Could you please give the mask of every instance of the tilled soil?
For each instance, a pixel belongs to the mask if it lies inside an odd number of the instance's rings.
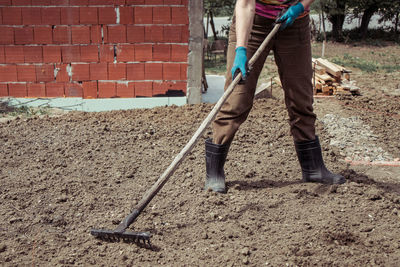
[[[349,166],[336,148],[329,146],[329,134],[317,123],[325,160],[329,168],[344,175],[348,180],[344,185],[330,186],[300,182],[301,176],[287,122],[287,115],[282,99],[278,98],[257,100],[249,117],[238,133],[231,147],[226,166],[226,172],[229,189],[227,195],[203,191],[205,171],[204,140],[211,135],[210,129],[133,225],[135,231],[148,231],[153,235],[151,248],[121,242],[109,243],[95,239],[90,233],[91,228],[114,229],[168,166],[190,138],[212,107],[207,104],[138,110],[97,113],[71,113],[56,117],[47,116],[13,120],[0,124],[0,178],[1,182],[0,265],[26,265],[49,266],[59,265],[148,266],[160,265],[179,266],[236,266],[245,265],[258,266],[307,265],[364,266],[368,265],[395,266],[400,265],[400,181],[398,168]],[[365,98],[355,98],[351,100],[336,100],[343,110],[363,117],[385,146],[398,153],[398,116],[392,116],[382,123],[382,114],[371,112],[367,115],[359,107],[365,107]],[[319,114],[334,112],[323,102],[329,100],[317,100],[316,109]],[[393,110],[399,110],[399,98],[387,98]]]

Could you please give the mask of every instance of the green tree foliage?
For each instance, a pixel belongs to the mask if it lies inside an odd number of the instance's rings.
[[[343,38],[342,31],[345,18],[353,19],[356,18],[361,18],[361,23],[358,30],[361,38],[365,38],[367,35],[369,22],[374,14],[379,13],[382,17],[382,21],[392,21],[395,25],[394,29],[396,32],[399,23],[400,1],[386,0],[318,0],[313,3],[312,9],[313,8],[318,11],[322,11],[326,13],[327,17],[332,24],[332,37],[337,41],[341,41]]]
[[[214,38],[216,41],[218,38],[218,36],[214,26],[214,17],[217,16],[232,16],[236,1],[237,0],[204,0],[204,4],[205,14],[210,23]],[[225,32],[228,29],[224,29]]]
[[[237,0],[204,0],[204,8],[206,13],[211,11],[212,12],[214,16],[218,17],[219,16],[231,16],[233,13],[234,8],[236,1]]]

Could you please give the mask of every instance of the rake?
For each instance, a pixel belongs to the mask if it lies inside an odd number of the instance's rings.
[[[150,239],[152,235],[148,232],[135,232],[127,230],[128,228],[136,219],[153,198],[161,189],[176,170],[180,164],[191,151],[196,144],[198,140],[204,133],[219,111],[236,86],[242,80],[242,75],[240,71],[237,76],[234,78],[232,82],[207,116],[189,141],[169,166],[159,178],[136,205],[131,213],[113,230],[104,230],[92,229],[91,234],[97,238],[111,242],[116,242],[121,240],[127,242],[135,242],[147,246],[151,246]],[[270,41],[277,32],[279,30],[280,24],[276,23],[272,30],[268,35],[252,57],[249,62],[249,70],[251,70],[253,65],[267,46]]]

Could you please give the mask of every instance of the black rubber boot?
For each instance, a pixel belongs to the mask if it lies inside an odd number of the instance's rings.
[[[303,181],[308,182],[312,182],[328,184],[341,184],[345,182],[345,178],[341,175],[332,173],[325,167],[324,162],[322,156],[321,148],[318,136],[316,136],[316,139],[312,141],[299,142],[295,142],[295,146],[298,158],[301,166],[302,172]]]
[[[219,193],[226,193],[225,179],[224,166],[229,149],[230,144],[220,145],[212,143],[212,139],[208,139],[205,141],[206,167],[206,173],[205,190],[212,190]]]

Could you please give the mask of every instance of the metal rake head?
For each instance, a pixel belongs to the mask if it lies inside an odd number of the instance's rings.
[[[117,242],[121,241],[129,243],[135,243],[141,246],[147,247],[151,247],[151,241],[150,243],[151,234],[147,232],[141,232],[125,231],[121,232],[113,230],[104,230],[92,229],[91,234],[97,238],[108,242]]]

